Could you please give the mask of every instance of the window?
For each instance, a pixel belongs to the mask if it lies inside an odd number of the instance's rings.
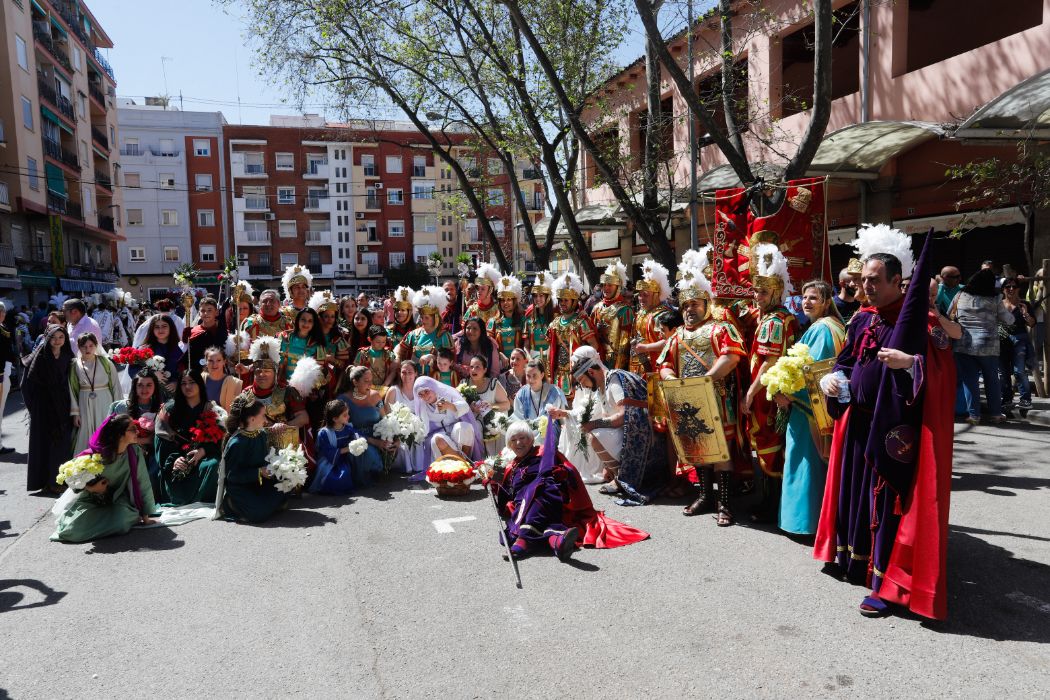
[[[465,230],[468,236],[470,242],[475,243],[480,242],[479,231],[479,224],[478,219],[468,219],[465,223]]]
[[[129,226],[139,226],[143,225],[143,209],[129,209],[127,211],[127,222]]]
[[[75,69],[79,72],[82,68],[82,51],[78,46],[74,45],[73,48],[73,64]]]
[[[124,175],[125,186],[128,188],[141,188],[140,174],[136,172],[125,172]]]
[[[389,255],[389,265],[394,268],[398,267],[402,267],[405,263],[405,258],[406,256],[404,252],[390,252]]]
[[[178,248],[174,246],[164,246],[164,262],[179,262],[180,258],[180,252]]]
[[[493,220],[489,222],[495,236],[500,237],[504,237],[504,222],[501,220]]]
[[[277,187],[277,204],[295,204],[295,187]]]
[[[211,174],[195,174],[195,187],[196,191],[212,191],[213,187],[213,180]]]
[[[413,227],[415,233],[435,233],[437,230],[437,219],[436,215],[429,214],[425,215],[413,215]]]
[[[172,173],[159,173],[158,177],[160,189],[175,189],[175,175]]]
[[[194,156],[206,157],[210,156],[210,141],[207,139],[193,139]]]
[[[435,185],[433,181],[425,180],[420,181],[414,181],[412,184],[412,199],[424,199],[429,200],[434,198],[434,193]]]
[[[244,152],[244,172],[247,174],[264,174],[263,152]]]
[[[28,61],[27,45],[23,38],[16,34],[15,37],[16,52],[18,65],[22,68],[27,71],[29,70]]]
[[[413,156],[413,177],[426,177],[426,157],[422,155]]]
[[[488,191],[488,206],[492,207],[499,206],[503,206],[504,202],[504,193],[502,188],[490,188]]]
[[[392,188],[387,190],[387,194],[388,204],[393,205],[400,205],[404,204],[404,196],[403,189],[399,188]]]
[[[201,245],[199,248],[199,254],[200,262],[216,262],[217,258],[217,251],[215,245]]]
[[[178,225],[178,218],[176,210],[164,209],[166,210],[161,210],[161,226],[174,226]]]
[[[37,171],[37,161],[33,158],[27,156],[27,166],[29,187],[34,190],[39,190],[39,181]]]
[[[290,266],[298,264],[298,253],[280,253],[280,264],[282,268],[286,268]]]
[[[172,156],[177,155],[173,139],[159,139],[159,145],[160,155],[165,156]]]
[[[86,95],[78,91],[77,95],[77,99],[78,113],[79,117],[83,119],[87,118],[87,99]]]
[[[388,222],[388,235],[391,237],[405,237],[405,224],[403,220],[394,220]]]
[[[375,162],[375,156],[371,154],[361,154],[361,164],[363,167],[365,177],[373,177],[377,176],[377,172]]]
[[[292,220],[283,220],[278,222],[278,232],[280,237],[284,237],[295,238],[297,235],[296,221]]]
[[[269,252],[260,252],[257,256],[258,264],[268,266],[271,264],[271,256]]]
[[[127,155],[134,156],[141,155],[140,146],[138,138],[125,138],[125,145],[121,155]]]
[[[327,155],[325,154],[306,154],[307,165],[305,174],[310,175],[315,175],[324,174],[320,169],[328,164]]]
[[[402,158],[399,156],[386,156],[386,173],[390,174],[403,172],[402,167]]]
[[[487,161],[487,167],[489,175],[497,175],[502,174],[503,170],[503,165],[502,161],[496,158],[489,158]]]
[[[275,156],[275,166],[277,170],[286,171],[294,170],[294,154],[290,153],[277,153]]]
[[[33,130],[33,111],[32,102],[24,96],[21,97],[22,109],[23,123],[25,127],[30,130]]]
[[[215,223],[215,217],[214,210],[210,209],[197,210],[198,225],[202,227],[214,227]]]
[[[91,215],[93,212],[93,202],[92,195],[93,186],[90,184],[82,185],[82,212],[86,215]]]
[[[146,262],[145,247],[129,247],[128,250],[130,262]]]

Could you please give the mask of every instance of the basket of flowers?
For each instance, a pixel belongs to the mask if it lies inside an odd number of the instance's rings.
[[[445,497],[456,497],[465,495],[469,492],[470,486],[476,479],[477,475],[474,465],[462,457],[454,456],[447,456],[434,461],[427,470],[425,475],[426,481],[434,486],[438,495]]]

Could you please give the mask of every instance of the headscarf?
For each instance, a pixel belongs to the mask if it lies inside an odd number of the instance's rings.
[[[74,357],[67,329],[63,325],[53,324],[45,328],[43,340],[24,363],[27,368],[25,377],[43,387],[51,387],[51,391],[45,389],[41,391],[33,390],[22,392],[27,408],[33,409],[38,399],[50,399],[55,411],[68,410],[68,403],[62,405],[62,397],[68,393],[66,386],[69,375],[69,369]],[[53,357],[50,347],[50,341],[58,331],[65,333],[66,338],[58,358]],[[37,396],[40,392],[47,396]]]
[[[140,515],[148,515],[145,511],[145,506],[137,473],[137,455],[130,444],[126,453],[128,458],[133,502]],[[101,435],[110,421],[118,417],[119,414],[106,417],[88,441],[88,447],[76,456],[83,456],[95,454],[101,454],[105,458],[101,441]]]
[[[442,399],[456,405],[457,412],[466,406],[466,411],[463,415],[458,417],[458,421],[465,422],[473,427],[475,438],[473,458],[482,459],[485,455],[485,449],[483,439],[483,430],[464,398],[456,389],[427,376],[419,376],[413,386],[413,396],[415,400],[415,413],[426,421],[430,421],[430,416],[438,413],[435,409],[421,399],[418,394],[424,390],[434,391],[438,399]],[[432,434],[433,430],[430,424],[427,424],[428,433]]]
[[[46,327],[43,340],[23,362],[27,369],[27,376],[42,370],[37,368],[37,364],[55,361],[61,362],[65,361],[65,371],[68,372],[68,362],[72,360],[74,354],[72,350],[68,332],[64,325],[52,324]],[[50,349],[50,342],[54,334],[60,331],[66,334],[66,340],[56,361]]]

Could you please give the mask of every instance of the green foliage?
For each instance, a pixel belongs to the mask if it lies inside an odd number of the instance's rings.
[[[1026,140],[1017,144],[1017,157],[1012,160],[1005,160],[995,157],[947,167],[945,174],[948,179],[962,183],[956,203],[956,209],[962,209],[977,206],[983,209],[1013,205],[1028,208],[1042,209],[1050,207],[1050,154]],[[965,223],[952,232],[955,237],[965,232]]]
[[[384,276],[388,285],[392,287],[405,286],[416,288],[431,283],[432,277],[426,266],[413,262],[407,262],[401,266],[389,268],[384,272]]]

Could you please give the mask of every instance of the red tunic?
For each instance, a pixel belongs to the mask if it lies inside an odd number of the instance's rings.
[[[762,470],[769,476],[780,477],[783,471],[784,453],[784,434],[776,432],[775,425],[777,405],[766,397],[766,391],[759,391],[753,398],[748,423],[748,434]],[[798,320],[785,308],[778,305],[762,316],[759,322],[751,348],[751,385],[758,383],[760,366],[768,359],[774,360],[786,354],[788,349],[796,342]]]

